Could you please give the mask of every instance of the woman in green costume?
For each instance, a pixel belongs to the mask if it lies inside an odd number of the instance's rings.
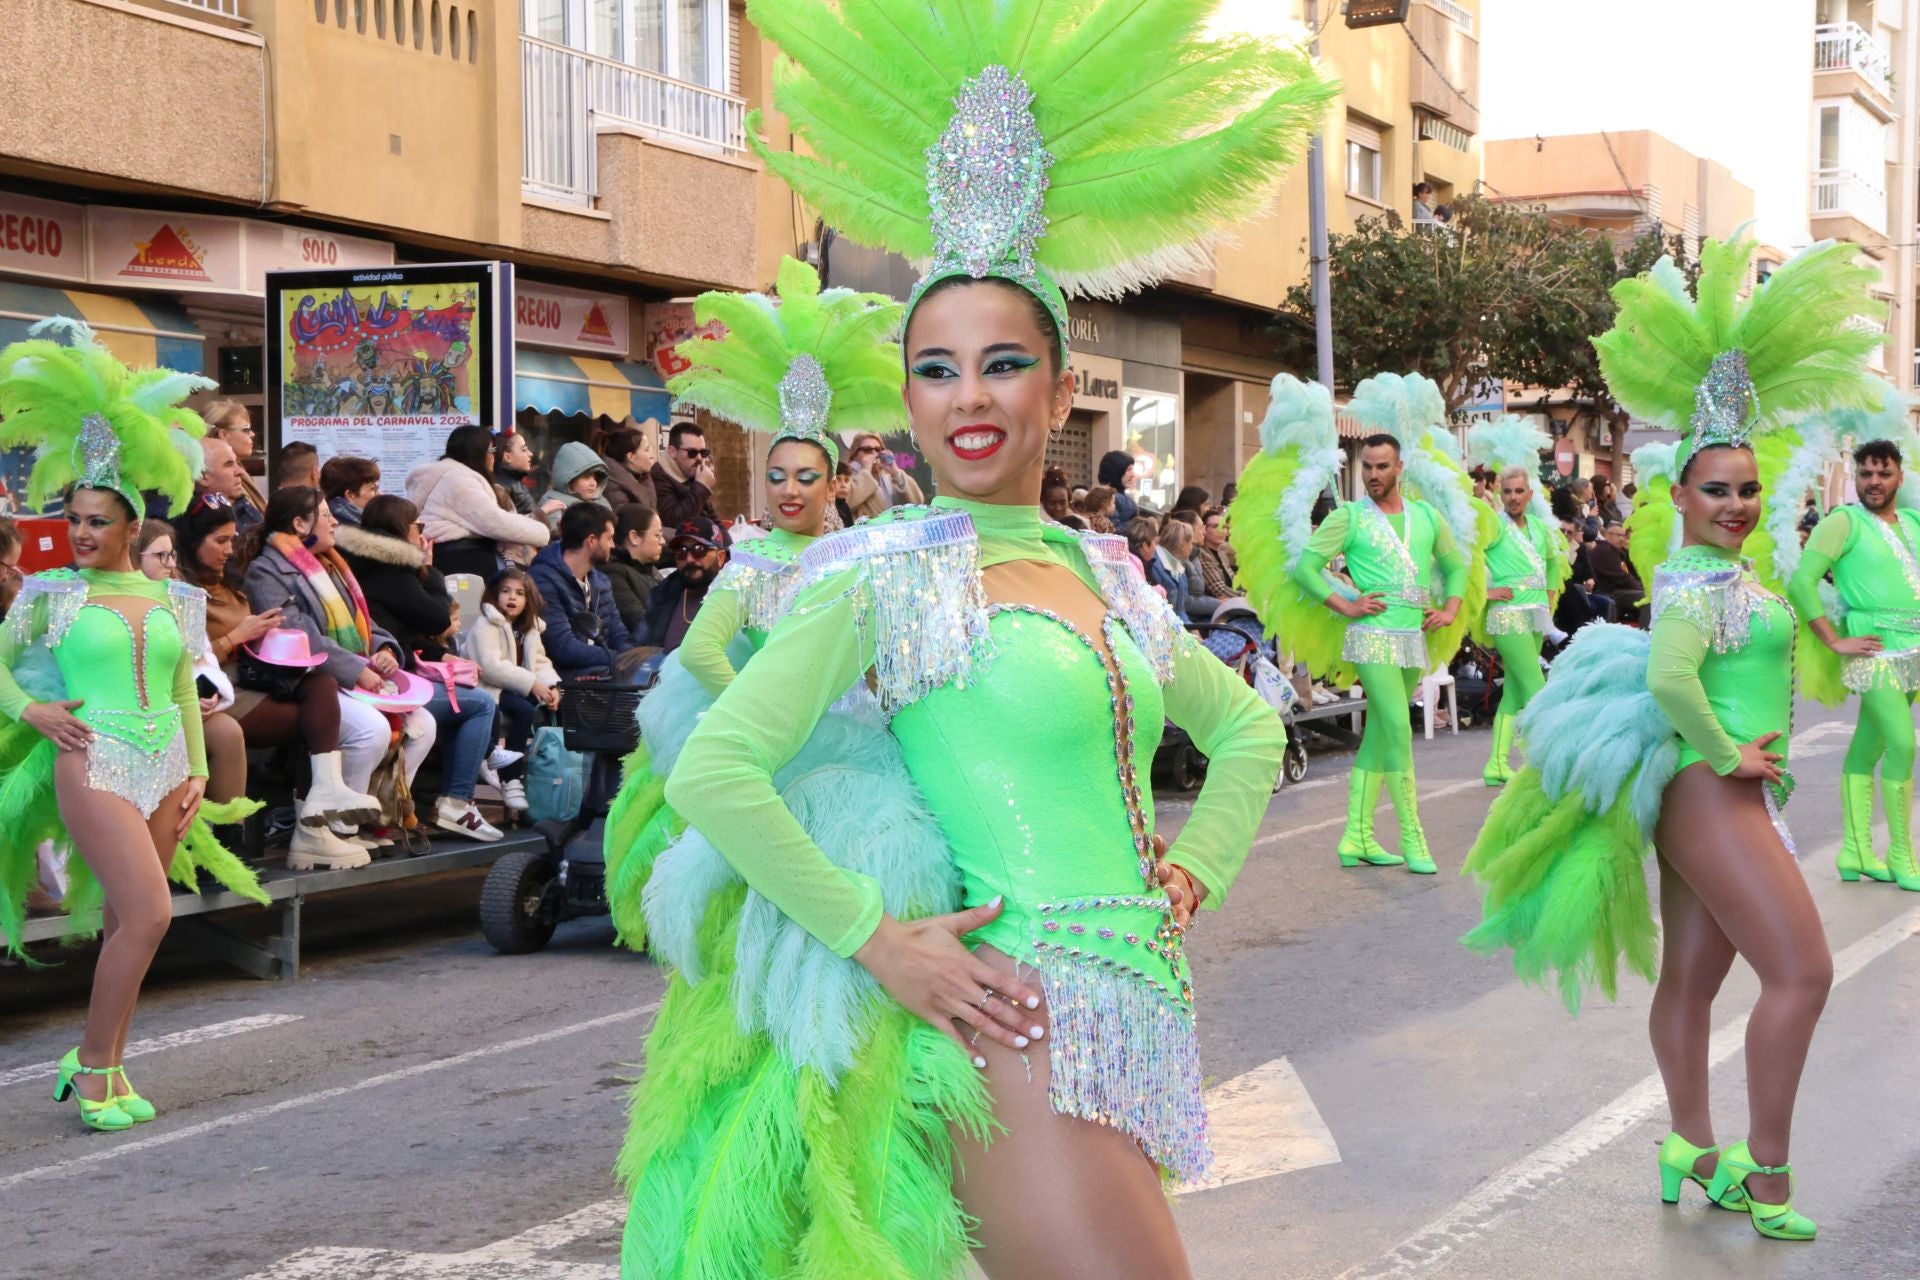
[[[1213,5],[1037,3],[1018,7],[756,0],[749,16],[791,56],[778,97],[809,149],[762,154],[841,231],[932,262],[908,306],[906,407],[942,497],[824,537],[804,554],[795,604],[692,734],[666,792],[716,858],[657,868],[647,895],[655,937],[699,919],[696,945],[671,950],[732,965],[730,989],[678,972],[650,1044],[622,1168],[633,1197],[623,1258],[627,1275],[959,1276],[969,1243],[990,1277],[1181,1277],[1189,1272],[1160,1180],[1204,1178],[1209,1154],[1183,934],[1194,906],[1219,907],[1263,813],[1285,744],[1278,717],[1186,633],[1133,567],[1124,543],[1043,523],[1038,507],[1045,446],[1072,406],[1059,269],[1087,288],[1122,288],[1175,268],[1196,236],[1253,207],[1329,91],[1295,52],[1202,33]],[[828,714],[854,688],[870,699],[875,770],[891,751],[909,797],[878,814],[864,792],[810,793],[816,749],[861,713]],[[1185,726],[1212,764],[1180,839],[1160,857],[1144,775],[1165,717]],[[919,860],[876,865],[868,846],[917,824]],[[1150,54],[1165,83],[1116,74]],[[688,892],[717,859],[715,891]],[[895,179],[925,168],[929,190]]]
[[[75,567],[28,576],[0,634],[0,908],[9,946],[17,950],[24,895],[32,883],[38,844],[57,838],[73,850],[68,910],[78,913],[103,900],[104,941],[97,960],[83,1039],[59,1064],[55,1100],[74,1096],[83,1122],[95,1130],[118,1131],[155,1117],[154,1106],[132,1088],[121,1065],[141,984],[172,916],[167,876],[183,844],[191,862],[219,871],[231,885],[261,896],[253,877],[213,841],[204,819],[233,820],[201,804],[208,776],[193,661],[206,647],[204,592],[180,581],[152,581],[135,569],[132,553],[147,490],[157,490],[177,508],[190,496],[204,425],[175,402],[206,380],[160,370],[135,375],[114,359],[83,326],[66,323],[75,345],[30,339],[0,352],[0,445],[34,444],[39,450],[27,497],[37,505],[62,490]]]
[[[622,789],[610,809],[606,846],[609,903],[619,939],[637,950],[647,938],[642,899],[653,864],[685,825],[663,799],[664,782],[679,744],[791,604],[801,553],[823,533],[840,448],[833,433],[897,429],[902,420],[900,347],[891,339],[903,309],[881,295],[822,288],[815,268],[788,257],[782,261],[775,296],[711,292],[695,300],[697,323],[724,325],[723,336],[699,338],[678,348],[691,365],[668,385],[682,407],[700,407],[772,438],[763,481],[774,527],[765,537],[736,543],[679,646],[663,665],[658,685],[641,706],[642,743],[625,764]]]
[[[1586,627],[1556,662],[1553,679],[1519,720],[1528,763],[1499,796],[1466,868],[1486,886],[1485,919],[1465,940],[1480,949],[1511,948],[1522,978],[1555,981],[1572,1009],[1589,981],[1611,996],[1620,959],[1652,978],[1655,938],[1641,861],[1650,844],[1657,857],[1664,936],[1649,1031],[1669,1099],[1673,1127],[1658,1153],[1662,1195],[1671,1204],[1691,1179],[1719,1206],[1746,1213],[1762,1236],[1811,1241],[1816,1225],[1794,1210],[1788,1144],[1799,1079],[1832,976],[1831,950],[1777,810],[1793,787],[1785,762],[1792,709],[1796,618],[1785,600],[1764,586],[1742,547],[1763,518],[1761,470],[1750,436],[1776,428],[1786,415],[1869,401],[1876,393],[1863,365],[1877,337],[1854,324],[1877,309],[1851,245],[1820,244],[1793,259],[1741,301],[1752,243],[1704,245],[1696,299],[1669,260],[1616,287],[1617,325],[1596,343],[1611,393],[1637,416],[1690,433],[1679,449],[1669,505],[1647,492],[1633,514],[1653,577],[1651,633],[1615,626]],[[1761,980],[1746,1034],[1750,1137],[1722,1148],[1714,1142],[1707,1087],[1713,1001],[1737,953]]]
[[[1475,639],[1499,654],[1503,676],[1501,699],[1492,726],[1493,743],[1482,781],[1494,788],[1510,781],[1515,719],[1546,683],[1539,660],[1559,591],[1571,572],[1565,541],[1556,531],[1550,510],[1533,485],[1542,452],[1552,447],[1551,437],[1529,422],[1511,415],[1475,425],[1468,433],[1469,461],[1495,471],[1500,507],[1494,523],[1498,533],[1487,547],[1488,603],[1480,624],[1474,628]]]

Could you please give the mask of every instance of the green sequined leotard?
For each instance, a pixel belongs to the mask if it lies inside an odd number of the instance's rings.
[[[83,700],[75,715],[98,735],[88,752],[90,785],[128,799],[146,817],[188,777],[206,777],[202,722],[193,675],[193,652],[205,645],[205,595],[198,589],[179,582],[155,582],[138,573],[57,570],[28,578],[0,636],[0,713],[17,720],[34,699],[19,684],[11,670],[30,644],[44,639],[56,662],[69,698]]]
[[[1484,629],[1489,636],[1520,633],[1544,633],[1551,627],[1550,593],[1559,589],[1571,571],[1562,547],[1565,543],[1535,514],[1526,511],[1518,523],[1503,512],[1497,513],[1499,535],[1487,549],[1488,585],[1512,590],[1512,600],[1488,602]]]
[[[1426,672],[1429,663],[1424,624],[1425,608],[1465,594],[1469,565],[1445,520],[1429,502],[1403,498],[1403,511],[1389,515],[1368,498],[1338,507],[1317,528],[1291,573],[1294,581],[1311,599],[1325,601],[1336,589],[1323,571],[1334,555],[1345,555],[1347,573],[1360,593],[1382,593],[1384,612],[1348,623],[1342,657],[1353,664],[1380,663]],[[1437,567],[1440,581],[1437,593],[1433,584]]]
[[[768,901],[839,955],[850,956],[872,935],[882,913],[879,885],[826,859],[769,781],[796,753],[827,709],[867,672],[910,772],[952,850],[968,905],[1003,896],[1004,914],[971,937],[1039,970],[1053,1019],[1050,1099],[1056,1111],[1115,1124],[1136,1137],[1161,1166],[1185,1181],[1203,1175],[1209,1157],[1185,962],[1153,872],[1152,803],[1145,779],[1165,716],[1184,726],[1210,761],[1208,780],[1169,856],[1207,888],[1206,907],[1220,907],[1262,816],[1286,741],[1279,720],[1236,675],[1188,637],[1131,566],[1124,543],[1042,524],[1036,509],[939,500],[933,509],[905,507],[819,542],[802,561],[807,578],[788,617],[693,733],[668,783],[667,798]]]
[[[740,543],[731,550],[728,561],[709,589],[677,652],[682,665],[715,695],[731,683],[736,671],[726,652],[736,634],[744,634],[754,653],[763,648],[769,631],[791,604],[799,556],[818,539],[775,528],[762,538]]]

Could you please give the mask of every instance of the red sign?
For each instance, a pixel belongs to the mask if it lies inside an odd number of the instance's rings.
[[[86,278],[83,209],[78,206],[0,192],[0,270],[80,282]]]
[[[242,224],[239,219],[206,215],[169,213],[93,206],[87,210],[87,230],[92,268],[91,278],[98,283],[237,294],[249,293],[242,257]]]
[[[1577,452],[1571,440],[1563,437],[1555,443],[1555,462],[1557,474],[1568,476],[1573,474],[1577,457]]]
[[[515,280],[515,341],[526,345],[589,352],[624,361],[629,354],[628,304],[626,298],[534,282]]]
[[[120,270],[122,276],[142,276],[209,283],[213,279],[207,274],[204,264],[205,251],[192,244],[184,227],[179,229],[163,223],[152,232],[149,241],[135,243],[135,253]]]
[[[689,303],[667,302],[646,305],[645,312],[646,358],[651,361],[662,378],[670,378],[690,367],[689,362],[679,355],[677,349],[681,343],[697,337],[725,335],[725,326],[716,321],[703,326],[696,325],[693,305]]]

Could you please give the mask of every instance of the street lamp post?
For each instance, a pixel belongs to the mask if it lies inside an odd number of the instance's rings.
[[[1308,154],[1311,290],[1315,313],[1315,336],[1317,360],[1317,380],[1332,393],[1334,386],[1332,327],[1331,320],[1328,230],[1323,135],[1317,131],[1309,140]],[[1319,53],[1318,27],[1318,0],[1305,0],[1304,12],[1307,28],[1315,33],[1309,47],[1310,54],[1317,58]]]

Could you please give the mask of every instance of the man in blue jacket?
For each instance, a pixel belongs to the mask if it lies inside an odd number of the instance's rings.
[[[594,503],[577,503],[561,513],[559,540],[540,550],[529,571],[541,595],[546,628],[543,639],[548,657],[562,678],[607,674],[619,654],[634,647],[636,643],[624,624],[615,605],[611,583],[601,567],[610,560],[614,546],[615,517],[609,509]]]

